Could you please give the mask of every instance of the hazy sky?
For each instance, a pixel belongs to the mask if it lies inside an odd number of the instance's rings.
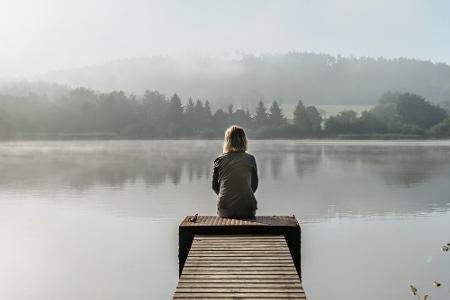
[[[450,0],[302,0],[290,1],[276,0],[272,1],[256,0],[163,0],[159,1],[139,0],[0,0],[0,77],[26,75],[53,70],[105,62],[115,59],[167,54],[194,53],[225,56],[241,51],[255,53],[268,52],[309,51],[361,56],[411,57],[450,63]]]

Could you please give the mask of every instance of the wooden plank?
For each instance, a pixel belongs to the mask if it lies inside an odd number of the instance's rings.
[[[254,293],[256,289],[258,293],[303,293],[303,290],[299,288],[293,288],[287,289],[283,287],[242,287],[186,287],[182,288],[178,287],[176,290],[176,293]]]
[[[221,299],[222,300],[234,300],[238,299],[253,300],[257,300],[261,299],[268,300],[277,300],[281,298],[286,299],[306,299],[306,296],[303,294],[298,295],[294,294],[288,294],[284,296],[286,297],[277,297],[277,295],[267,294],[263,297],[250,294],[243,296],[235,297],[237,296],[232,296],[225,294],[220,294],[212,297],[208,295],[202,295],[202,297],[198,297],[192,298],[188,296],[181,296],[174,297],[174,299],[181,300],[190,300],[194,299],[211,300]]]
[[[249,242],[247,241],[234,240],[230,240],[230,242],[234,242],[232,243],[238,242],[238,244],[229,245],[225,244],[222,244],[224,243],[219,241],[211,242],[207,242],[197,243],[196,245],[190,246],[195,248],[206,247],[220,247],[218,246],[225,247],[231,247],[229,246],[242,248],[245,247],[265,247],[263,246],[273,247],[280,246],[280,247],[284,246],[284,245],[283,241],[278,240],[266,241],[261,241],[257,240]]]
[[[226,271],[206,271],[194,270],[196,271],[192,271],[185,273],[188,274],[207,274],[211,275],[218,274],[223,274],[238,275],[242,274],[251,275],[261,274],[274,275],[294,275],[295,273],[296,272],[286,271],[238,271],[234,272]]]
[[[293,227],[298,226],[298,223],[294,216],[257,216],[256,218],[248,219],[238,219],[222,218],[215,216],[198,216],[195,222],[188,221],[194,217],[192,216],[187,216],[180,225],[184,227],[191,226],[243,226],[241,225],[250,226],[291,226]]]
[[[204,259],[204,260],[200,259],[200,257],[196,257],[196,259],[191,259],[186,262],[186,266],[191,265],[202,264],[200,265],[223,264],[229,264],[234,265],[232,264],[242,265],[246,264],[253,265],[262,264],[266,265],[270,264],[281,265],[286,264],[291,265],[291,263],[288,259],[266,260],[262,257],[257,257],[257,259],[234,259],[234,257],[220,260],[216,260],[213,258]],[[237,258],[241,258],[243,257],[239,257]],[[220,257],[223,258],[225,257]]]
[[[192,246],[190,251],[234,251],[232,250],[239,251],[262,251],[266,250],[279,251],[284,251],[287,249],[283,246],[271,246],[267,245],[267,246],[263,245],[257,246],[253,245],[249,246],[244,245],[234,246],[230,246],[224,245],[226,246],[215,245],[217,246],[211,246],[193,247]]]
[[[224,300],[229,299],[306,299],[304,291],[285,239],[282,235],[260,236],[256,235],[248,236],[233,236],[222,235],[218,236],[195,236],[180,278],[178,286],[175,292],[174,299],[180,300],[195,299],[209,300],[218,299]],[[213,222],[212,218],[204,220],[206,223]]]
[[[302,284],[298,283],[289,282],[285,283],[281,282],[276,283],[254,282],[227,282],[223,281],[215,282],[192,282],[180,281],[177,288],[195,287],[199,287],[210,288],[208,287],[222,288],[227,287],[238,288],[261,287],[268,288],[272,287],[277,288],[283,288],[287,289],[298,288],[302,288]]]
[[[257,268],[262,267],[290,267],[290,266],[289,262],[283,263],[272,263],[268,264],[264,262],[258,263],[252,263],[232,262],[222,263],[212,262],[208,263],[200,262],[198,263],[188,263],[184,266],[187,267],[215,267],[213,268],[222,267],[249,267],[249,268],[253,267]]]
[[[249,258],[253,257],[257,257],[261,258],[261,257],[269,259],[271,255],[275,255],[278,253],[234,253],[236,254],[224,253],[216,254],[212,253],[208,253],[204,254],[200,253],[194,253],[193,252],[192,257],[218,257],[216,258],[222,257],[227,258],[234,257]],[[281,257],[285,258],[289,258],[289,254],[278,254],[280,258]]]
[[[283,241],[283,237],[278,235],[274,235],[268,234],[267,235],[263,235],[250,237],[246,236],[230,236],[228,240],[233,241],[233,240],[250,241],[256,241],[254,240],[261,241]],[[223,242],[222,236],[210,236],[204,235],[198,239],[198,242],[213,241],[218,241]]]
[[[250,262],[257,261],[255,262],[262,261],[275,261],[273,262],[282,261],[291,261],[291,259],[288,255],[287,257],[283,256],[279,257],[280,256],[274,256],[276,257],[271,256],[266,258],[248,256],[246,257],[236,257],[232,258],[224,257],[218,257],[212,258],[204,257],[206,258],[198,257],[189,257],[187,261],[187,262],[204,261],[252,261]]]
[[[294,275],[287,275],[279,276],[275,274],[221,274],[185,274],[184,278],[180,278],[179,282],[197,281],[212,282],[220,281],[221,282],[298,282]]]
[[[291,262],[287,259],[265,260],[264,257],[255,257],[258,259],[242,259],[242,257],[236,257],[240,259],[234,259],[235,257],[228,258],[220,260],[215,260],[214,258],[210,258],[202,260],[200,257],[196,257],[196,259],[189,260],[186,262],[186,266],[199,264],[203,265],[220,264],[231,264],[231,265],[235,264],[239,265],[250,264],[248,265],[262,264],[266,265],[271,264],[279,265],[287,264],[291,265]],[[224,256],[220,258],[225,258]]]
[[[224,260],[204,259],[206,260],[199,259],[195,259],[189,260],[186,262],[186,266],[191,265],[203,265],[214,264],[245,265],[247,264],[252,265],[256,265],[258,264],[269,265],[290,264],[290,261],[286,259],[269,260],[265,260],[260,258],[254,260],[250,259],[230,259],[228,258]],[[237,257],[240,258],[242,257]]]
[[[237,284],[241,283],[268,284],[300,284],[296,279],[288,279],[284,278],[289,275],[278,276],[280,275],[271,275],[277,277],[256,278],[236,279],[237,276],[229,277],[222,277],[216,276],[213,278],[208,277],[204,277],[190,278],[180,279],[179,283],[199,283],[197,284],[206,283],[224,283]],[[204,276],[209,276],[208,274]]]
[[[213,287],[232,286],[253,286],[257,287],[274,286],[288,286],[292,288],[297,287],[302,287],[302,283],[297,280],[292,278],[283,278],[284,276],[273,275],[278,277],[266,278],[262,278],[242,279],[225,277],[225,278],[218,277],[212,278],[190,278],[180,279],[178,287],[195,286],[209,286]]]
[[[284,271],[295,272],[295,267],[294,269],[291,265],[275,266],[252,266],[248,267],[240,266],[230,266],[220,267],[207,265],[205,266],[195,267],[189,266],[191,267],[185,267],[187,273],[192,272],[198,271],[231,272],[240,272],[244,273],[248,271]]]
[[[219,296],[221,297],[205,297],[197,298],[195,299],[210,300],[214,300],[218,299],[223,300],[234,300],[238,299],[253,300],[257,300],[262,299],[261,297],[257,297],[247,296],[243,298],[239,297],[232,297],[224,295]],[[278,300],[281,298],[268,296],[263,298],[265,300]],[[306,297],[305,296],[301,297],[294,296],[290,297],[283,298],[286,299],[306,299]],[[173,299],[182,300],[192,300],[192,298],[188,297],[178,297]]]
[[[182,278],[180,278],[179,282],[191,282],[195,281],[202,282],[217,282],[221,280],[224,284],[232,283],[247,282],[253,282],[257,283],[262,282],[295,282],[299,284],[302,283],[295,278],[295,274],[291,274],[280,276],[276,274],[256,274],[252,276],[254,274],[234,274],[218,273],[216,274],[197,274],[195,275],[191,274],[187,274]]]
[[[279,255],[277,254],[282,255],[290,257],[290,255],[289,251],[284,249],[280,250],[270,250],[272,249],[267,250],[259,249],[261,250],[248,249],[244,249],[236,250],[232,249],[227,251],[223,251],[198,250],[194,250],[190,251],[189,256],[193,257],[195,256],[207,254],[213,254],[219,256],[233,256],[233,254],[244,254],[251,257],[252,256],[257,254],[262,255],[260,254],[265,254],[268,256]]]
[[[234,245],[225,245],[221,243],[203,243],[192,246],[190,250],[194,249],[211,248],[219,248],[223,249],[234,248],[244,248],[259,249],[267,247],[272,248],[283,248],[286,246],[281,243],[277,242],[274,244],[276,242],[264,242],[254,241],[251,243],[246,243],[240,242],[240,244]]]
[[[305,294],[297,292],[275,292],[271,293],[263,292],[257,292],[241,293],[237,292],[221,293],[198,293],[180,292],[176,292],[174,298],[174,299],[185,298],[192,299],[215,298],[219,299],[224,297],[239,298],[247,299],[248,297],[262,299],[267,298],[271,298],[286,299],[284,298],[293,299],[300,299],[305,298]]]
[[[275,242],[280,243],[284,242],[282,238],[260,238],[248,240],[245,238],[234,237],[229,240],[230,241],[240,241],[240,242],[248,244],[257,242],[262,243],[266,243],[266,244]],[[222,244],[223,240],[219,238],[212,238],[210,239],[205,239],[201,240],[196,244],[211,244],[218,243]]]

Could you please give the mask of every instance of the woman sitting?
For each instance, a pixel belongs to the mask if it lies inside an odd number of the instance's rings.
[[[247,148],[247,139],[243,128],[233,125],[225,131],[223,150],[223,154],[218,157],[214,160],[214,165],[212,183],[212,188],[218,196],[218,216],[228,218],[254,218],[257,207],[257,203],[254,194],[258,186],[257,164],[254,156],[246,152]]]

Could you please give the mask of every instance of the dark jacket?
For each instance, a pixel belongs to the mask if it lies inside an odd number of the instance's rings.
[[[257,203],[254,194],[258,186],[257,164],[254,156],[245,152],[231,152],[223,154],[215,159],[214,164],[212,183],[212,187],[218,196],[218,215],[221,217],[239,218],[254,217],[257,207]]]

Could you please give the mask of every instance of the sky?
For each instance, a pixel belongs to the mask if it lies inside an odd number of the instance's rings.
[[[232,57],[239,53],[254,53],[303,51],[359,56],[409,57],[440,62],[450,63],[450,1],[445,0],[226,0],[65,0],[0,0],[0,78],[13,78],[30,76],[51,71],[103,63],[114,60],[159,55],[177,56],[187,54]]]

